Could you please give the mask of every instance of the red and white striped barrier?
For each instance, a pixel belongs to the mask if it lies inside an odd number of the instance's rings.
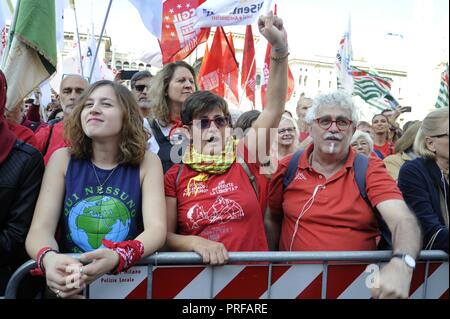
[[[151,290],[148,289],[148,268],[144,266],[133,267],[127,273],[116,276],[104,276],[90,286],[89,297],[101,299],[110,298],[122,299],[127,298],[144,298],[151,297],[155,299],[313,299],[325,298],[330,299],[367,299],[371,298],[370,284],[373,273],[367,264],[329,264],[325,267],[321,263],[311,264],[279,265],[228,265],[216,267],[194,266],[160,266],[152,268]],[[427,270],[426,263],[418,263],[411,282],[410,299],[423,299],[426,295],[426,299],[448,299],[449,277],[449,262],[430,262]]]

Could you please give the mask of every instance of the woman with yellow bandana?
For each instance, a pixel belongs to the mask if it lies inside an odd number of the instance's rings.
[[[287,34],[283,26],[283,21],[271,13],[267,16],[261,16],[258,21],[259,30],[271,45],[271,64],[267,94],[267,106],[252,126],[253,130],[240,141],[236,141],[231,133],[231,119],[227,104],[224,99],[209,92],[203,91],[194,93],[184,101],[181,113],[182,121],[191,138],[191,142],[182,159],[182,164],[175,165],[165,174],[165,188],[168,217],[168,232],[166,248],[173,251],[194,251],[201,255],[204,263],[215,264],[222,264],[228,261],[228,251],[268,251],[263,219],[264,208],[258,195],[260,165],[265,163],[270,154],[270,129],[276,129],[283,113],[287,91],[287,81],[288,51]],[[256,176],[256,186],[253,187],[249,177]]]

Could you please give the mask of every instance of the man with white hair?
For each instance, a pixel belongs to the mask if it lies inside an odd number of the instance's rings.
[[[358,122],[356,109],[350,97],[341,91],[317,97],[305,118],[310,127],[310,132],[313,142],[304,152],[288,156],[280,162],[278,169],[271,181],[269,204],[271,210],[265,219],[272,247],[279,246],[279,250],[296,251],[364,251],[376,249],[379,230],[377,219],[372,207],[376,207],[392,233],[393,245],[392,259],[379,273],[379,287],[372,290],[373,298],[407,298],[416,258],[420,249],[420,229],[414,216],[407,207],[399,190],[379,159],[356,154],[350,144]],[[365,181],[366,200],[362,195],[361,189],[355,177],[361,170],[356,168],[356,163],[365,160],[366,164]],[[293,167],[294,174],[291,180],[284,178],[293,170],[288,167]]]

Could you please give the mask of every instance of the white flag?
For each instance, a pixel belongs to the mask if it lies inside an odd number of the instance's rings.
[[[82,51],[83,57],[83,68],[85,76],[89,76],[91,72],[92,68],[95,68],[90,79],[90,83],[102,80],[113,80],[114,78],[111,70],[109,70],[104,62],[100,57],[100,51],[94,66],[94,60],[97,48],[97,44],[95,35],[94,30],[94,26],[92,23],[91,31],[88,37],[85,49]]]
[[[249,0],[245,1],[239,0],[208,0],[197,8],[197,15],[198,19],[195,25],[195,29],[217,26],[242,25],[249,25],[255,22],[260,15],[268,13],[271,9],[273,0]]]
[[[68,0],[55,0],[55,14],[56,32],[56,36],[57,48],[58,52],[59,52],[63,51],[64,47],[64,11],[69,5],[69,4]]]
[[[353,59],[353,53],[351,39],[351,18],[349,17],[347,29],[342,38],[340,42],[338,51],[337,53],[335,66],[338,80],[340,88],[344,90],[349,94],[353,94],[353,84],[352,69],[350,63]]]
[[[163,0],[129,0],[136,8],[140,14],[142,21],[149,32],[153,34],[156,38],[161,39],[162,27]]]

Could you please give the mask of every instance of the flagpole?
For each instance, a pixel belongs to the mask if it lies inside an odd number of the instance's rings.
[[[89,79],[89,84],[92,77],[94,70],[98,54],[103,36],[106,24],[109,14],[110,10],[113,0],[110,0],[105,17],[102,28],[101,32],[97,46],[93,62],[91,67]]]
[[[252,60],[251,66],[249,70],[243,91],[240,98],[238,107],[239,109],[242,103],[243,97],[246,92],[246,90],[251,74],[251,70],[252,70],[255,63],[256,58],[256,54],[255,54]],[[253,105],[253,110],[256,106],[257,105]]]
[[[12,44],[12,40],[14,36],[15,29],[17,20],[17,16],[19,11],[20,5],[21,0],[17,0],[17,2],[14,14],[13,22],[9,31],[7,46],[2,58],[1,69],[4,69],[7,59],[7,58],[9,54],[10,48]]]
[[[84,77],[84,73],[82,59],[81,45],[79,32],[77,16],[75,2],[75,0],[72,0],[71,3],[73,7],[75,19],[76,27],[76,32],[78,44],[79,58],[80,64],[80,68],[82,77]]]

